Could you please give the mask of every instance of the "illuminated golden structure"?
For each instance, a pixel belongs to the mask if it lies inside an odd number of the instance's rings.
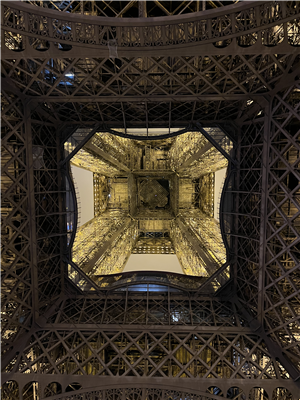
[[[219,223],[213,218],[214,202],[214,172],[228,165],[228,161],[201,132],[187,132],[172,139],[151,141],[135,141],[103,132],[95,134],[70,161],[73,165],[80,166],[94,173],[94,202],[97,207],[95,218],[77,231],[73,249],[73,261],[89,275],[98,281],[98,276],[121,273],[131,252],[142,254],[171,254],[175,251],[185,274],[196,276],[210,276],[226,262],[226,251],[221,235]],[[228,153],[232,148],[232,142],[227,138],[222,138]],[[220,132],[220,128],[206,128],[210,132]]]
[[[115,211],[108,210],[99,216],[88,222],[77,231],[76,239],[73,246],[73,260],[88,272],[94,269],[94,265],[98,260],[97,256],[101,257],[103,254],[103,246],[107,239],[111,245],[110,238],[114,235],[118,235],[120,229],[123,225],[124,219],[127,216],[121,211],[113,210]],[[99,250],[101,251],[101,255],[98,254]]]
[[[94,207],[94,216],[96,217],[106,210],[107,206],[109,189],[108,191],[108,180],[105,176],[98,173],[93,173],[93,185]]]
[[[78,153],[72,158],[72,164],[76,166],[84,168],[98,174],[103,174],[106,176],[113,176],[116,174],[118,174],[119,170],[113,166],[106,163],[106,162],[102,160],[98,160],[98,157],[97,157],[91,153],[83,149],[80,149]]]

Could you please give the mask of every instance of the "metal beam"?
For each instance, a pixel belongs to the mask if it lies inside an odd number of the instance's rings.
[[[193,162],[197,160],[204,154],[213,147],[214,147],[212,143],[210,142],[208,142],[199,150],[195,153],[187,160],[182,164],[178,171],[178,172],[184,169],[190,165]]]
[[[99,125],[100,124],[96,123],[96,126],[90,131],[88,135],[83,138],[82,140],[76,147],[62,162],[62,164],[65,164],[70,161],[71,158],[87,143],[98,130],[99,129]],[[76,133],[76,129],[73,133],[74,134]],[[72,136],[71,134],[70,138]]]
[[[31,280],[33,299],[32,299],[34,319],[38,318],[39,314],[39,287],[37,250],[38,248],[36,226],[35,199],[34,169],[33,162],[33,142],[31,120],[31,111],[30,107],[27,103],[24,108],[25,129],[26,151],[27,159],[26,161],[27,165],[28,187],[28,210],[30,223],[29,228],[30,226],[30,243],[31,265]]]
[[[267,233],[266,231],[268,226],[267,221],[268,209],[267,211],[268,188],[269,184],[268,180],[269,166],[270,136],[271,118],[271,101],[265,106],[265,115],[264,130],[263,141],[262,164],[262,172],[261,195],[260,229],[259,246],[259,265],[258,288],[258,319],[261,325],[263,325],[264,315],[264,290],[266,255],[266,241]]]
[[[145,1],[138,1],[139,13],[139,17],[146,18],[147,16],[147,2]]]
[[[260,321],[254,318],[253,317],[240,302],[236,295],[232,297],[236,304],[239,311],[244,317],[248,322],[250,328],[260,336],[265,342],[271,355],[274,359],[278,359],[294,381],[289,383],[294,385],[300,389],[300,377],[299,372],[293,364],[283,353],[281,348],[272,340],[268,337]]]
[[[121,233],[127,229],[131,222],[132,221],[127,221],[107,240],[105,241],[101,247],[96,253],[93,258],[83,265],[80,266],[85,273],[88,274],[92,271],[95,265],[95,264],[106,251],[110,248]]]
[[[170,94],[157,95],[153,94],[146,95],[144,94],[132,96],[133,95],[122,95],[114,94],[110,96],[103,95],[103,96],[98,95],[76,96],[65,95],[61,96],[48,96],[42,95],[37,98],[35,97],[29,97],[28,100],[35,102],[54,102],[61,103],[59,102],[72,103],[119,103],[123,102],[130,103],[140,102],[157,103],[168,103],[170,102],[179,103],[199,101],[199,103],[203,103],[206,101],[234,101],[254,99],[261,99],[262,96],[249,94],[227,94],[219,93],[221,94],[203,95],[194,94],[187,95],[183,94],[179,96]]]
[[[130,212],[131,216],[135,215],[137,208],[137,186],[135,180],[134,174],[132,173],[131,172],[128,176],[128,180],[129,196],[130,208]]]
[[[231,156],[231,155],[226,152],[207,132],[201,125],[200,123],[194,123],[195,127],[204,135],[220,153],[224,155],[224,157],[234,164],[236,164],[236,162]],[[224,131],[224,136],[227,136]]]
[[[106,152],[102,150],[98,147],[91,143],[87,142],[84,146],[85,149],[95,154],[101,158],[114,166],[122,171],[129,172],[130,172],[130,169],[126,166],[124,165]]]
[[[201,258],[204,262],[205,264],[204,266],[207,271],[209,274],[213,274],[219,266],[216,262],[215,264],[212,260],[211,261],[201,246],[198,239],[191,233],[184,222],[181,217],[177,217],[179,218],[176,218],[176,222],[181,230],[184,234],[188,241],[191,245],[194,250]]]
[[[165,14],[169,16],[170,15],[172,14],[162,5],[160,1],[156,0],[154,0],[154,2]]]

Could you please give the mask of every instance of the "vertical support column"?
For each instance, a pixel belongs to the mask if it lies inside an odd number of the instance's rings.
[[[29,22],[29,16],[28,12],[24,12],[23,14],[24,16],[25,32],[29,32],[30,31]],[[24,41],[25,45],[26,46],[22,45],[26,48],[24,49],[27,50],[31,47],[30,46],[29,36],[25,35],[22,35],[22,41]]]
[[[4,30],[3,29],[1,36],[0,41],[1,39],[1,45],[2,51],[6,49],[5,42],[5,35],[6,31]],[[2,9],[3,5],[1,8],[1,26],[5,27],[5,22],[3,8]]]
[[[135,182],[135,178],[133,174],[131,173],[129,174],[128,175],[128,181],[129,193],[130,199],[129,197],[130,211],[131,217],[135,215],[136,214],[137,206],[137,183]]]
[[[139,17],[143,17],[143,18],[147,17],[147,1],[145,0],[140,0],[138,3],[139,13]]]
[[[56,138],[57,152],[57,164],[58,168],[57,172],[58,176],[59,188],[60,193],[58,197],[59,215],[59,230],[61,234],[60,239],[60,253],[61,275],[61,292],[64,293],[65,283],[64,285],[65,280],[65,276],[64,269],[67,268],[66,263],[62,260],[64,260],[64,255],[66,247],[67,249],[66,236],[63,234],[66,230],[66,215],[63,208],[63,195],[61,194],[65,192],[65,185],[63,179],[62,169],[60,163],[61,158],[62,160],[63,150],[63,145],[61,144],[60,135],[57,134]]]
[[[31,112],[29,104],[25,104],[24,108],[25,128],[25,135],[26,157],[26,163],[28,182],[28,212],[29,216],[30,238],[31,269],[31,276],[33,299],[32,298],[33,308],[33,318],[38,318],[39,314],[39,309],[38,280],[37,257],[37,241],[36,226],[35,203],[34,180],[33,157],[33,142],[31,126]]]
[[[89,261],[85,263],[83,268],[85,273],[90,273],[93,269],[98,260],[103,256],[105,252],[113,247],[114,243],[127,228],[128,230],[130,223],[131,225],[131,220],[127,219],[125,223],[116,231],[110,236],[108,240],[104,241],[102,245]]]
[[[264,131],[263,141],[262,164],[262,169],[261,208],[260,231],[259,254],[259,264],[258,287],[258,318],[257,318],[261,325],[263,324],[264,312],[264,290],[265,272],[266,240],[267,218],[267,206],[268,184],[269,162],[270,134],[271,108],[271,101],[266,104],[265,108]]]
[[[238,247],[238,239],[235,234],[233,237],[234,243],[234,262],[232,268],[233,270],[231,276],[233,276],[234,292],[237,293],[237,279],[238,267],[237,263]],[[236,157],[237,161],[237,173],[235,182],[236,188],[240,187],[240,177],[241,149],[241,134],[242,128],[239,128],[238,140],[237,147]],[[234,232],[236,235],[238,231],[239,221],[239,212],[240,194],[236,192],[236,196],[234,204],[233,216],[234,220],[233,221],[233,226]]]
[[[188,246],[182,248],[182,253],[186,253],[187,249],[190,248],[190,258],[194,260],[194,265],[189,264],[190,270],[189,274],[198,275],[202,275],[202,277],[205,272],[204,276],[211,275],[218,269],[219,265],[212,259],[210,255],[205,249],[205,245],[195,236],[187,222],[183,217],[176,218],[176,223],[181,232],[185,238],[188,244]],[[177,256],[178,256],[178,243],[174,245]],[[183,245],[183,241],[181,238],[180,245],[181,246]]]

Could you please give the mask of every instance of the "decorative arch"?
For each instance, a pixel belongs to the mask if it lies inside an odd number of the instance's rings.
[[[251,400],[258,400],[256,399],[263,400],[268,400],[269,398],[267,391],[263,388],[259,387],[254,387],[256,388],[252,388],[250,391],[248,399]]]
[[[283,387],[277,387],[277,388],[273,390],[272,397],[272,399],[270,400],[294,400],[294,398],[291,392],[287,388]]]
[[[244,392],[241,388],[237,387],[230,387],[227,391],[226,399],[242,400],[246,400],[246,396]]]
[[[1,387],[2,398],[6,400],[19,400],[19,384],[14,380],[10,380],[2,384],[4,385]]]
[[[54,395],[61,394],[62,392],[62,387],[60,383],[56,382],[50,382],[46,387],[44,391],[44,396],[45,398],[50,397]]]
[[[24,386],[22,392],[22,400],[35,400],[35,399],[40,397],[40,391],[39,382],[35,381],[31,381]]]
[[[51,400],[76,400],[82,396],[82,398],[94,400],[94,399],[101,400],[125,400],[142,400],[146,399],[153,400],[173,400],[177,399],[192,400],[224,400],[224,397],[218,395],[210,394],[201,391],[176,388],[166,385],[139,385],[139,387],[130,387],[121,384],[113,386],[119,386],[117,387],[112,387],[112,385],[105,387],[96,387],[92,389],[81,389],[51,397]]]

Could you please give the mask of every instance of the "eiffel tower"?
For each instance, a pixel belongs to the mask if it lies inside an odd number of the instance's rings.
[[[71,1],[2,1],[2,158],[1,203],[2,234],[2,398],[6,400],[214,400],[296,400],[300,399],[299,301],[300,205],[300,1],[255,1]]]

